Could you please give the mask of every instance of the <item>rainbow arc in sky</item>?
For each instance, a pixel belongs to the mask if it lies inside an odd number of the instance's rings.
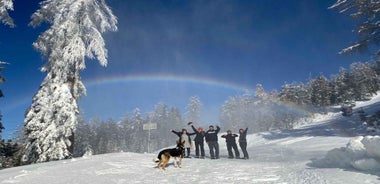
[[[232,90],[240,91],[244,92],[251,89],[247,86],[240,85],[208,78],[204,78],[191,76],[187,76],[165,75],[137,75],[125,76],[119,75],[121,76],[114,76],[102,78],[98,78],[87,80],[89,81],[84,81],[86,87],[102,85],[107,84],[117,83],[138,82],[148,82],[146,81],[155,82],[153,81],[162,82],[185,83],[189,83],[198,84],[217,87],[224,88]]]

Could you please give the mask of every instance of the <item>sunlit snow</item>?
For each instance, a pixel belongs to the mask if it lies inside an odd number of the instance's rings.
[[[376,136],[358,136],[366,131],[362,129],[357,113],[350,117],[342,117],[338,111],[316,117],[308,124],[291,131],[274,131],[247,135],[250,160],[234,159],[228,159],[224,139],[219,140],[222,158],[216,160],[191,158],[183,160],[182,168],[175,168],[171,161],[166,171],[157,168],[153,161],[159,150],[152,153],[139,154],[135,153],[118,153],[90,156],[68,160],[44,163],[6,169],[0,171],[0,183],[27,183],[31,184],[78,183],[100,184],[109,183],[119,184],[128,183],[245,183],[302,184],[322,184],[327,183],[331,184],[352,183],[379,183],[380,166],[377,161],[380,157],[380,138]],[[355,110],[361,107],[368,111],[376,109],[380,98],[377,96],[370,102],[359,104]],[[208,155],[208,150],[206,145],[206,155]]]

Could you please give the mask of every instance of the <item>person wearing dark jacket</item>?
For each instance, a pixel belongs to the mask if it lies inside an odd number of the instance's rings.
[[[202,160],[205,156],[204,145],[204,143],[205,132],[200,126],[197,130],[192,123],[192,122],[187,123],[192,126],[191,127],[196,135],[194,139],[195,144],[195,148],[196,158],[202,158]],[[199,151],[200,153],[202,155],[199,155]]]
[[[219,133],[220,129],[220,127],[218,126],[216,126],[217,129],[215,130],[213,125],[210,125],[209,128],[210,129],[206,131],[205,136],[206,143],[208,144],[210,152],[210,155],[211,159],[219,159],[219,149],[218,138],[217,134]]]
[[[191,139],[190,136],[196,134],[194,133],[188,133],[186,129],[182,129],[182,132],[178,132],[173,130],[170,131],[175,134],[179,137],[179,142],[185,141],[184,146],[185,147],[187,151],[187,155],[185,156],[184,154],[184,158],[190,158]]]
[[[241,129],[239,131],[239,140],[238,140],[240,148],[241,148],[244,155],[244,159],[249,159],[249,156],[247,150],[246,151],[247,146],[247,142],[246,138],[248,127],[245,130]]]
[[[240,154],[238,149],[237,146],[236,141],[236,137],[238,137],[238,135],[236,134],[232,134],[231,130],[229,130],[228,129],[227,134],[221,136],[221,137],[226,139],[227,148],[229,157],[227,158],[234,158],[234,156],[232,150],[233,148],[235,153],[236,158],[240,158]]]

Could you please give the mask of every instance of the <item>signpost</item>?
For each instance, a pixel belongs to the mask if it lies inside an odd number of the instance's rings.
[[[151,130],[156,129],[157,129],[157,123],[146,123],[148,124],[143,124],[143,130],[148,130],[148,153],[150,153],[150,138]]]

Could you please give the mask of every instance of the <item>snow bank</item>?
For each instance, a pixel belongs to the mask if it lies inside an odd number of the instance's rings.
[[[377,93],[377,94],[373,96],[370,100],[366,101],[360,101],[356,102],[355,109],[362,107],[365,107],[373,104],[380,101],[380,93]]]
[[[325,157],[319,160],[314,160],[311,166],[322,167],[327,167],[350,168],[354,168],[358,170],[365,171],[369,171],[371,172],[376,171],[380,171],[380,136],[368,136],[364,137],[362,136],[352,138],[346,146],[347,147],[336,148],[328,152]]]

